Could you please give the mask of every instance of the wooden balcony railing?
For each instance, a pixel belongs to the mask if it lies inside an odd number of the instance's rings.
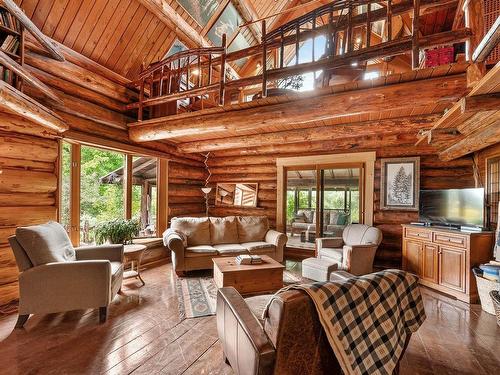
[[[143,110],[147,107],[157,106],[174,101],[188,103],[183,107],[192,110],[204,108],[193,104],[207,102],[214,106],[230,102],[231,95],[249,87],[260,92],[262,97],[266,97],[268,88],[275,87],[278,80],[320,70],[335,75],[335,69],[350,69],[352,65],[362,64],[367,61],[411,52],[413,69],[419,68],[419,50],[423,48],[465,41],[472,34],[467,28],[418,37],[419,15],[423,12],[431,12],[449,4],[449,0],[409,0],[395,3],[391,0],[382,3],[374,0],[336,0],[267,32],[266,20],[261,22],[262,37],[261,44],[230,53],[226,52],[226,39],[225,35],[221,47],[194,49],[178,53],[152,65],[142,72],[132,85],[140,89],[140,102],[129,104],[127,109],[138,109],[138,120],[143,121]],[[236,79],[226,74],[227,64],[250,56],[261,56],[261,73]],[[410,35],[405,36],[393,29],[393,17],[411,12],[413,28]],[[323,35],[326,40],[324,53],[318,57],[314,40]],[[385,35],[375,34],[373,22],[385,21]],[[311,56],[305,59],[301,47],[312,38]],[[157,117],[163,113],[150,111],[149,118]],[[329,80],[323,80],[324,85]]]

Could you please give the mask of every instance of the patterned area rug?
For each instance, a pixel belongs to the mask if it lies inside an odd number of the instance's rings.
[[[181,319],[202,317],[216,314],[216,310],[217,288],[211,274],[211,271],[204,271],[202,272],[193,272],[191,277],[176,278],[179,303],[179,311]],[[304,282],[309,282],[310,280],[302,278],[298,273],[287,270],[284,270],[283,281],[285,286],[292,284]]]

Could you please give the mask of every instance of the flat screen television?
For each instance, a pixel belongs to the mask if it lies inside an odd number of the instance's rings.
[[[457,226],[484,227],[484,188],[470,188],[468,189],[421,190],[420,195],[419,206],[420,222],[423,222],[436,225]]]

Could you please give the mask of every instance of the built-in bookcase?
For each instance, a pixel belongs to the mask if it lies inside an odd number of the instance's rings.
[[[24,65],[24,28],[18,20],[6,9],[0,5],[0,50],[21,65]],[[21,78],[19,77],[10,70],[0,65],[0,79],[19,89],[21,88]]]

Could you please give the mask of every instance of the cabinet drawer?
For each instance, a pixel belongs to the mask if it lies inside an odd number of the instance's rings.
[[[444,244],[449,246],[453,246],[461,248],[467,248],[467,237],[462,235],[434,232],[433,235],[433,242],[440,244]]]
[[[412,228],[405,228],[405,236],[409,238],[419,239],[424,240],[431,240],[431,232],[427,230],[420,230]]]

